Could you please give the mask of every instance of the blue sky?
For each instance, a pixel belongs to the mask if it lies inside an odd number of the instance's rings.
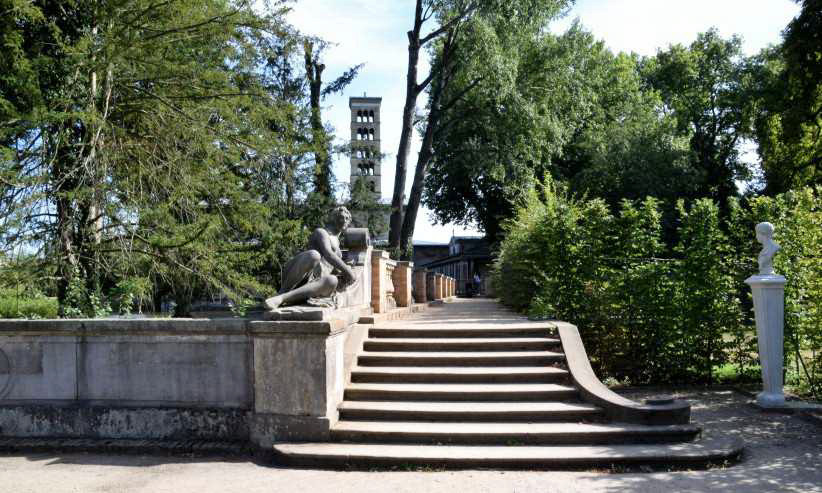
[[[405,79],[407,59],[407,34],[413,22],[414,0],[297,0],[288,18],[303,33],[318,36],[333,43],[324,59],[327,67],[323,78],[330,81],[349,67],[361,63],[365,65],[359,76],[343,94],[330,97],[324,102],[324,119],[334,125],[339,139],[348,138],[348,96],[382,96],[382,149],[386,156],[383,162],[383,200],[390,200],[394,182],[394,166],[400,131],[400,117],[405,95]],[[567,16],[551,24],[552,31],[561,32],[576,18],[614,51],[635,52],[642,55],[651,55],[673,43],[689,44],[699,33],[715,26],[724,37],[737,34],[743,37],[743,49],[749,54],[755,53],[765,46],[779,42],[782,30],[799,11],[798,5],[789,0],[578,0]],[[433,225],[427,210],[423,210],[418,216],[414,240],[447,241],[453,231],[459,234],[477,233],[474,229],[450,225]],[[347,183],[349,174],[348,158],[340,157],[335,160],[334,171],[339,182]],[[409,159],[409,175],[406,180],[409,190],[419,145],[419,137],[415,135]],[[422,61],[420,74],[427,73],[427,63]],[[420,98],[418,106],[424,106],[424,99]]]

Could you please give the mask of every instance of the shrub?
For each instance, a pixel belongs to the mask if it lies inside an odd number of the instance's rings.
[[[750,292],[743,280],[755,272],[758,247],[754,240],[753,225],[767,219],[777,226],[776,240],[784,248],[777,257],[776,269],[786,276],[786,353],[789,375],[808,391],[820,397],[822,374],[822,220],[822,192],[810,190],[791,192],[775,198],[755,198],[745,205],[732,201],[726,219],[721,218],[718,206],[708,199],[677,203],[676,239],[666,256],[659,202],[651,197],[639,203],[623,201],[616,216],[599,200],[571,199],[562,188],[549,183],[540,193],[532,192],[508,224],[495,266],[493,278],[502,302],[534,317],[563,319],[578,324],[594,366],[605,376],[636,383],[693,382],[712,383],[716,369],[731,364],[741,376],[756,371],[756,344]]]
[[[4,289],[0,291],[0,318],[56,318],[58,313],[58,306],[56,298],[42,296],[30,297],[18,295],[14,290]]]

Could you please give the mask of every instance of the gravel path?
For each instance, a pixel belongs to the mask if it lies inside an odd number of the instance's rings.
[[[333,471],[278,468],[254,463],[246,459],[165,457],[121,455],[39,453],[0,455],[0,491],[12,493],[45,492],[176,492],[241,492],[245,493],[266,492],[343,493],[456,491],[465,492],[609,492],[640,491],[644,492],[769,491],[822,492],[822,426],[804,420],[796,416],[760,413],[747,405],[748,398],[731,391],[681,392],[676,396],[692,401],[694,420],[704,425],[707,434],[730,434],[742,436],[747,446],[743,461],[732,466],[700,471],[651,472],[575,471],[382,471]],[[634,393],[631,397],[644,398],[650,393]]]

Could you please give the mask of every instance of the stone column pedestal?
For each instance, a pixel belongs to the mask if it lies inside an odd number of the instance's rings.
[[[413,304],[413,300],[412,296],[413,290],[412,282],[413,262],[403,261],[398,261],[393,273],[394,295],[395,300],[398,307],[408,307]]]
[[[432,272],[426,270],[426,286],[427,300],[432,301],[436,300],[436,287],[437,281],[436,274]]]
[[[344,385],[344,347],[347,324],[342,320],[333,319],[313,322],[299,321],[251,322],[249,331],[253,342],[252,353],[253,371],[254,404],[250,425],[250,437],[253,443],[264,449],[270,447],[275,441],[292,440],[327,440],[331,426],[338,420],[337,407],[342,400]]]
[[[763,391],[757,395],[756,401],[758,405],[764,408],[777,408],[785,406],[785,399],[783,391],[784,295],[785,277],[778,275],[756,275],[750,277],[745,281],[752,289],[759,354],[762,368],[763,384]]]
[[[413,276],[413,293],[416,303],[426,303],[428,299],[427,294],[427,270],[423,269],[414,271]]]
[[[371,278],[371,306],[374,313],[385,313],[389,310],[390,306],[388,298],[389,294],[393,294],[393,283],[391,278],[388,274],[388,265],[391,260],[387,251],[379,250],[373,250],[371,259],[372,263]]]

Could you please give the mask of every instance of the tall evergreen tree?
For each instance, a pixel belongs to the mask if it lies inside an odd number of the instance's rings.
[[[279,104],[260,79],[260,64],[275,53],[267,49],[266,38],[291,36],[282,23],[280,3],[266,15],[257,14],[248,1],[180,0],[170,2],[77,0],[70,2],[26,2],[7,11],[14,19],[4,25],[3,35],[11,46],[2,71],[13,74],[0,80],[0,140],[3,148],[2,173],[5,189],[2,213],[7,222],[3,240],[50,243],[58,268],[57,294],[62,307],[89,313],[105,284],[114,282],[114,269],[140,267],[143,275],[177,299],[179,314],[203,286],[233,292],[258,288],[247,270],[251,250],[265,248],[261,241],[270,237],[267,211],[251,182],[269,156],[288,145],[271,123],[289,118],[287,105]]]

